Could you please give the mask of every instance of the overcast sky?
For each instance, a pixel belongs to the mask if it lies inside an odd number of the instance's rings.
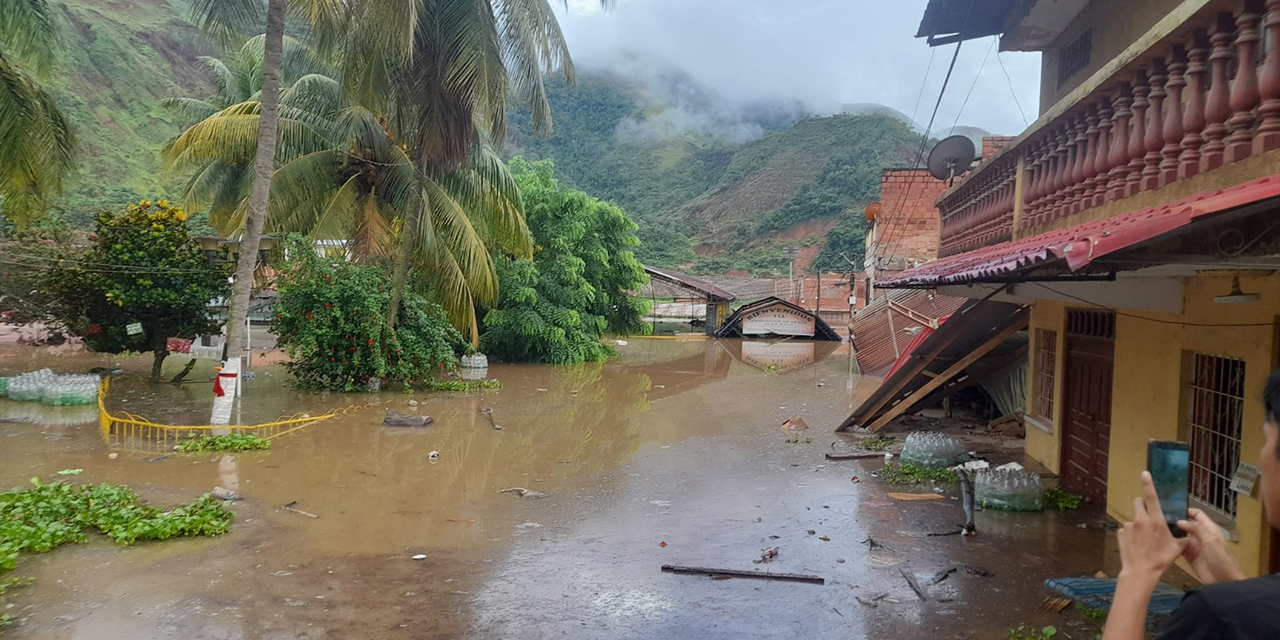
[[[832,112],[844,103],[875,102],[897,108],[923,125],[928,121],[955,45],[931,48],[914,36],[927,0],[616,0],[617,8],[607,13],[600,10],[598,0],[569,0],[569,10],[561,12],[561,23],[576,63],[582,68],[603,66],[620,53],[633,52],[658,57],[683,69],[727,97],[735,100],[798,99],[820,112]],[[968,92],[974,88],[958,124],[977,126],[999,134],[1018,134],[1026,125],[1014,101],[1014,91],[1027,120],[1035,120],[1038,106],[1039,54],[998,53],[988,38],[965,42],[938,113],[934,131],[950,128]],[[929,71],[923,99],[916,106],[927,67]]]

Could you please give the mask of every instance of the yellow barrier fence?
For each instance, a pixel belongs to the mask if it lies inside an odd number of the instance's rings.
[[[102,437],[109,447],[140,452],[171,452],[183,439],[210,433],[251,433],[267,439],[277,438],[330,418],[350,412],[346,410],[335,410],[316,416],[298,414],[271,422],[254,425],[168,425],[153,423],[141,417],[122,412],[113,415],[106,410],[105,401],[111,380],[105,378],[100,387],[97,401],[99,423]]]

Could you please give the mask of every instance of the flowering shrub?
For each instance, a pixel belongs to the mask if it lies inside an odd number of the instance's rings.
[[[449,324],[441,309],[414,292],[406,292],[394,329],[385,319],[389,301],[390,275],[380,266],[331,261],[318,255],[304,238],[292,237],[286,243],[288,259],[278,265],[277,290],[279,294],[271,327],[291,360],[286,365],[299,388],[318,391],[351,391],[369,389],[372,381],[408,387],[437,373],[451,371],[457,367],[456,353],[463,348],[463,337]]]

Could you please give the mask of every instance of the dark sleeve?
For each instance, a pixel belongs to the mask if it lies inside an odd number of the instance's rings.
[[[1201,593],[1193,591],[1186,596],[1180,605],[1172,614],[1168,622],[1158,636],[1156,640],[1227,640],[1221,633],[1222,625],[1218,617]]]

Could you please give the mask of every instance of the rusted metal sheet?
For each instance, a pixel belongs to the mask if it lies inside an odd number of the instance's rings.
[[[851,325],[852,339],[858,363],[864,375],[878,377],[885,375],[919,332],[929,330],[964,304],[966,299],[919,290],[889,290],[856,314]]]
[[[1001,243],[933,261],[897,275],[881,279],[875,283],[876,288],[925,287],[981,281],[985,278],[1009,278],[1011,273],[1054,261],[1062,261],[1072,271],[1078,271],[1101,257],[1176,230],[1203,218],[1255,203],[1280,198],[1280,174],[1273,174],[1228,188],[1198,193],[1171,203],[1130,212],[1102,220],[1093,221],[1013,241]]]
[[[712,301],[730,301],[737,299],[735,295],[724,289],[702,279],[683,273],[655,267],[645,266],[644,268],[652,277],[699,293]]]

